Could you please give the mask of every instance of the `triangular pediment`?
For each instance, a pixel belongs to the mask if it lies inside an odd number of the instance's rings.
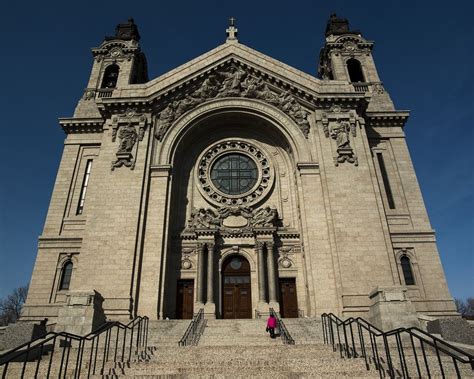
[[[223,98],[246,98],[261,101],[277,108],[289,116],[298,126],[304,136],[308,138],[309,128],[308,114],[316,108],[318,102],[343,98],[357,101],[364,98],[363,94],[355,94],[349,83],[335,81],[325,82],[265,55],[239,43],[226,43],[172,70],[145,84],[128,86],[115,91],[111,98],[103,99],[102,105],[106,107],[108,103],[115,108],[122,103],[142,104],[152,108],[157,116],[156,136],[160,141],[174,122],[186,112],[207,101]]]
[[[313,100],[318,98],[343,96],[360,97],[359,93],[355,95],[353,89],[346,81],[324,81],[268,56],[240,43],[225,43],[206,53],[144,84],[127,86],[121,89],[118,93],[113,95],[113,102],[128,101],[132,98],[138,98],[145,99],[149,102],[154,102],[195,82],[230,64],[235,64],[254,76],[262,78],[275,87],[290,91],[304,102],[306,100],[310,108]],[[103,100],[108,103],[108,98]]]

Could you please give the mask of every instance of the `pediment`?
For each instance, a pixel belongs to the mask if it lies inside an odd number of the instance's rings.
[[[193,108],[207,101],[222,98],[250,98],[272,105],[288,115],[298,126],[307,139],[309,131],[309,123],[307,118],[310,112],[318,107],[318,102],[338,99],[353,101],[364,100],[364,94],[356,94],[347,82],[331,81],[330,85],[323,81],[267,56],[239,43],[226,43],[213,50],[143,85],[133,85],[115,90],[113,96],[100,102],[103,107],[111,106],[116,109],[122,104],[141,104],[152,110],[157,117],[156,137],[161,140],[172,124],[182,115]]]

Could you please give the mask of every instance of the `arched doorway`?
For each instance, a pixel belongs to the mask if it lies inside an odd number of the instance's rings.
[[[228,258],[227,258],[222,267],[222,297],[222,317],[225,319],[237,319],[252,318],[251,286],[250,277],[250,264],[245,258],[239,255],[234,255]]]

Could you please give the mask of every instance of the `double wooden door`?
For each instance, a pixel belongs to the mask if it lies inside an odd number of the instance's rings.
[[[298,309],[296,287],[295,278],[279,278],[280,300],[280,313],[283,318],[298,318]]]
[[[193,319],[194,294],[194,280],[179,280],[177,284],[177,290],[176,313],[176,319]]]
[[[223,313],[222,315],[224,319],[229,319],[252,318],[251,286],[250,279],[250,266],[247,260],[241,256],[232,256],[224,263],[222,272],[223,274],[223,293],[222,297],[223,303],[222,309]]]

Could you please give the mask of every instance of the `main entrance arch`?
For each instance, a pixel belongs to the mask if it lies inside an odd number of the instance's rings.
[[[232,255],[225,260],[222,269],[222,317],[225,319],[239,319],[252,318],[251,284],[250,277],[250,265],[247,259],[240,255]]]

